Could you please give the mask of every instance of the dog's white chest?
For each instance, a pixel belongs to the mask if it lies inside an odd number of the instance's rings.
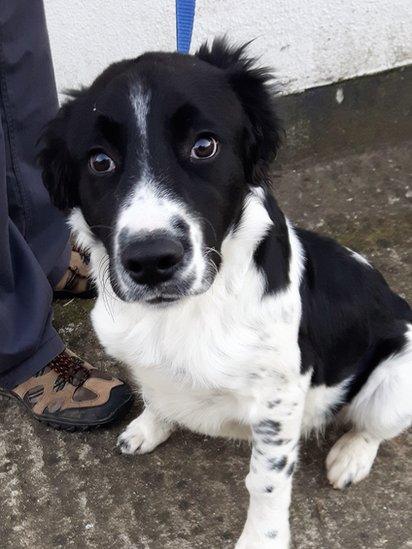
[[[100,297],[92,314],[93,323],[100,340],[109,354],[123,361],[129,366],[143,390],[144,395],[153,402],[163,415],[194,430],[215,434],[221,431],[223,422],[241,422],[246,400],[255,398],[253,381],[271,370],[279,379],[279,392],[286,375],[296,375],[296,371],[289,369],[291,363],[299,364],[299,357],[291,356],[297,353],[295,321],[289,303],[287,316],[275,314],[273,305],[268,301],[263,308],[261,299],[251,297],[259,294],[231,293],[222,288],[210,295],[165,309],[153,309],[112,301],[108,304]]]

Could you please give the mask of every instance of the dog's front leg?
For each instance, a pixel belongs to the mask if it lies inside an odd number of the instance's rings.
[[[264,398],[260,398],[253,413],[252,430],[252,454],[249,473],[246,478],[246,485],[250,495],[250,501],[246,524],[235,549],[287,549],[289,545],[289,508],[291,496],[292,477],[297,457],[305,392],[294,387],[289,393],[284,391],[270,394],[267,388],[263,390]],[[282,395],[274,399],[273,394]]]

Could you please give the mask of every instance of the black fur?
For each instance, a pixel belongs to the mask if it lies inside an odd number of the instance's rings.
[[[60,110],[58,116],[49,123],[41,139],[45,142],[46,146],[41,151],[38,157],[38,161],[42,167],[42,175],[43,181],[54,203],[59,209],[64,210],[70,209],[79,204],[78,187],[76,183],[79,177],[79,171],[78,166],[72,158],[68,149],[66,135],[66,127],[70,111],[70,106],[63,106]]]
[[[303,245],[306,259],[304,277],[301,284],[301,295],[303,312],[299,336],[299,342],[302,354],[302,371],[313,368],[312,384],[334,385],[353,375],[351,386],[347,394],[348,399],[352,398],[364,383],[375,366],[391,354],[401,351],[405,343],[406,322],[412,322],[412,314],[409,305],[401,298],[392,292],[380,273],[375,269],[360,262],[352,256],[351,252],[330,239],[298,228],[297,234]]]
[[[240,99],[248,120],[246,128],[248,140],[245,152],[245,157],[249,182],[261,185],[262,180],[267,180],[269,164],[275,157],[281,142],[281,125],[275,109],[273,88],[268,87],[273,80],[272,72],[266,68],[256,66],[256,60],[247,55],[247,49],[248,43],[238,47],[231,47],[225,39],[216,39],[210,48],[205,44],[199,49],[197,56],[201,59],[224,70],[233,89]]]
[[[290,281],[289,276],[290,246],[285,218],[273,196],[270,194],[268,189],[265,189],[265,196],[264,203],[273,225],[267,235],[258,246],[255,253],[255,261],[257,266],[262,269],[266,276],[266,293],[274,293],[285,288]],[[276,263],[272,260],[276,257]]]

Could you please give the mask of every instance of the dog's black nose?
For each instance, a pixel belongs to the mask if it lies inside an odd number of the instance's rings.
[[[182,244],[177,240],[173,238],[164,236],[154,236],[134,240],[126,244],[121,253],[121,260],[124,267],[133,280],[138,283],[152,286],[170,279],[176,271],[183,260],[184,252]]]

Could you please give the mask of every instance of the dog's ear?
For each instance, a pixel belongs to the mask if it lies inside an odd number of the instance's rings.
[[[66,210],[74,207],[78,205],[78,176],[76,165],[71,156],[67,144],[67,128],[71,110],[71,102],[60,108],[59,112],[55,118],[48,123],[40,137],[39,142],[42,147],[37,157],[38,162],[42,169],[42,175],[43,181],[50,194],[53,203],[61,210]]]
[[[272,73],[267,68],[257,67],[255,59],[248,56],[246,52],[249,43],[236,47],[230,46],[225,38],[215,39],[210,47],[206,44],[202,45],[196,55],[201,59],[225,71],[230,84],[240,100],[249,121],[248,150],[251,183],[261,183],[262,177],[266,178],[269,165],[276,155],[280,144],[282,131],[279,118],[276,113],[274,102],[274,91],[269,84],[273,79]]]

